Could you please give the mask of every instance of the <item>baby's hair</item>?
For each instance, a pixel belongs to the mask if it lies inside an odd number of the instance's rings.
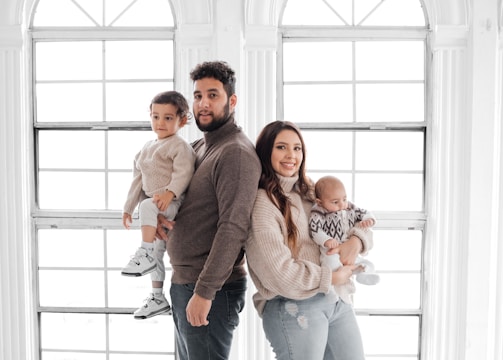
[[[176,91],[166,91],[158,94],[152,99],[150,106],[150,110],[152,110],[152,104],[162,104],[160,105],[171,104],[177,108],[176,114],[181,118],[186,116],[190,119],[189,107],[188,103],[184,96],[180,93]]]
[[[342,181],[338,178],[337,177],[328,175],[328,176],[321,177],[316,183],[315,186],[315,194],[316,198],[321,199],[323,194],[325,190],[328,186],[335,187],[340,187],[340,186],[344,187],[344,185]]]

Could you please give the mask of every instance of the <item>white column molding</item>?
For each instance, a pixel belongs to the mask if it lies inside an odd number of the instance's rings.
[[[239,123],[254,144],[256,137],[265,124],[275,120],[276,92],[276,50],[277,28],[265,26],[247,26],[245,32],[244,70],[238,80],[243,86],[244,96],[239,99],[239,107],[242,115]],[[241,317],[242,322],[235,332],[234,341],[231,351],[231,359],[255,359],[270,360],[274,359],[274,355],[263,331],[261,321],[253,305],[252,295],[256,292],[253,283],[249,279],[246,303],[244,313]],[[264,41],[267,37],[268,41]]]
[[[495,321],[496,325],[495,332],[495,340],[494,359],[503,359],[503,246],[500,241],[497,252],[497,258],[496,289],[495,298],[496,310]],[[501,239],[503,235],[503,211],[500,210],[503,209],[503,181],[499,180],[499,189],[498,210],[499,208],[498,221],[499,226],[498,230],[498,238]],[[498,83],[498,116],[500,123],[503,122],[503,80],[500,74]],[[501,143],[503,136],[503,126],[500,125],[499,134],[499,158],[497,161],[501,178],[503,170],[503,147]],[[503,75],[503,45],[501,40],[502,34],[500,33],[498,64],[499,73]],[[500,12],[500,20],[501,18],[501,10]]]
[[[272,121],[276,120],[276,91],[277,83],[276,68],[278,32],[276,27],[266,26],[248,26],[246,29],[245,64],[246,73],[245,76],[246,92],[245,107],[245,120],[243,125],[253,142],[264,125]]]
[[[422,356],[426,359],[467,360],[473,359],[490,360],[501,359],[502,317],[502,250],[499,244],[501,236],[501,157],[501,110],[497,104],[501,99],[500,79],[502,71],[498,64],[499,54],[495,10],[489,2],[479,3],[473,1],[474,11],[469,33],[462,27],[438,27],[438,33],[432,34],[432,46],[434,50],[432,65],[433,81],[432,97],[433,101],[430,180],[429,185],[432,201],[428,206],[428,238],[433,240],[426,245],[425,258],[425,291]]]
[[[460,360],[462,351],[460,340],[460,321],[464,298],[463,283],[466,277],[465,252],[468,240],[466,229],[466,206],[460,206],[459,200],[465,198],[469,186],[467,182],[469,169],[465,160],[470,154],[466,145],[469,135],[469,129],[466,108],[466,50],[459,48],[435,49],[433,60],[432,83],[436,84],[432,94],[433,105],[431,133],[430,176],[427,186],[431,194],[431,202],[427,204],[428,224],[426,238],[432,240],[425,244],[425,259],[424,270],[425,282],[422,356],[427,359]]]
[[[456,26],[442,25],[440,26],[436,26],[430,37],[431,44],[433,49],[451,47],[466,48],[467,45],[469,28],[466,26]]]
[[[472,76],[467,88],[472,90],[467,100],[470,119],[470,134],[469,141],[466,145],[470,150],[470,156],[466,160],[470,165],[469,184],[469,191],[465,196],[468,214],[468,239],[466,261],[467,277],[465,282],[466,294],[466,307],[463,327],[466,340],[465,359],[496,360],[495,353],[495,331],[498,325],[496,316],[497,308],[501,308],[501,304],[496,305],[496,294],[503,285],[497,282],[498,261],[503,260],[497,258],[501,238],[498,233],[499,203],[499,191],[501,186],[500,147],[501,119],[498,112],[498,85],[502,73],[498,67],[499,48],[497,18],[497,5],[495,1],[483,1],[471,0],[472,12],[469,45],[470,52],[468,73]]]
[[[212,59],[213,29],[211,25],[207,24],[197,24],[195,25],[181,25],[177,30],[175,34],[176,43],[175,62],[175,86],[176,90],[181,92],[188,100],[191,109],[192,108],[193,88],[190,78],[190,71],[199,63],[203,61]],[[181,132],[182,136],[186,136],[189,141],[193,141],[201,137],[202,133],[196,128],[194,119],[192,117],[190,125],[183,128]]]
[[[21,30],[19,26],[0,28],[0,170],[0,192],[2,196],[0,203],[0,359],[35,359],[37,341],[35,337],[34,322],[36,312],[33,298],[32,263],[29,200],[30,183],[28,173],[29,160],[28,123],[24,109],[26,95],[23,90],[22,41]]]

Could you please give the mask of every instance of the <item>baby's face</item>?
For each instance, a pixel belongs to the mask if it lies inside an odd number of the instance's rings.
[[[329,212],[336,212],[342,210],[347,209],[348,203],[346,193],[344,188],[338,187],[336,188],[326,189],[319,200],[319,204]]]

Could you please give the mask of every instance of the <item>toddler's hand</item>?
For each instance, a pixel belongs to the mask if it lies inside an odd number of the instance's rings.
[[[156,203],[157,206],[160,211],[165,211],[167,208],[170,202],[170,198],[169,201],[167,197],[167,192],[163,193],[165,194],[155,194],[153,197],[153,202]]]
[[[132,216],[130,214],[124,213],[123,216],[122,221],[125,228],[128,229],[130,228],[130,224],[132,223]]]

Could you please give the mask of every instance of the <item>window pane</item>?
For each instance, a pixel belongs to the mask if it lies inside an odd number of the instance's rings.
[[[174,352],[174,328],[171,316],[157,316],[147,319],[139,321],[134,319],[132,315],[110,315],[110,351],[136,351],[159,352]]]
[[[173,82],[151,82],[147,83],[141,82],[121,82],[119,83],[108,83],[106,87],[106,97],[107,101],[106,116],[106,121],[138,122],[145,121],[147,126],[150,121],[149,108],[152,98],[158,93],[164,91],[173,90]]]
[[[125,308],[137,308],[141,306],[143,302],[152,291],[152,285],[150,276],[134,277],[129,277],[121,275],[120,270],[108,271],[108,286],[108,303],[110,307]],[[125,266],[128,263],[130,255],[131,257],[139,246],[137,243],[136,247],[129,247],[129,256],[122,259],[121,267]],[[164,288],[169,290],[169,286]]]
[[[419,322],[419,318],[415,316],[402,317],[396,316],[358,316],[357,318],[362,335],[365,353],[367,356],[380,354],[385,359],[396,359],[395,355],[408,356],[418,356]],[[387,357],[383,354],[390,355]]]
[[[372,309],[420,309],[420,298],[421,280],[419,274],[407,273],[402,274],[380,273],[380,280],[378,284],[374,285],[364,285],[355,281],[356,288],[356,292],[354,296],[354,304],[355,308]],[[376,266],[376,271],[379,272],[379,264],[374,262]],[[374,260],[369,258],[370,261]]]
[[[284,65],[283,69],[284,81],[334,81],[351,80],[352,76],[352,44],[349,42],[298,42],[293,43],[284,43]]]
[[[374,246],[369,256],[369,260],[372,260],[376,266],[376,271],[398,271],[419,272],[421,268],[422,240],[422,231],[418,230],[387,230],[373,229]],[[407,256],[396,256],[396,250],[402,248],[407,249]]]
[[[88,314],[54,313],[41,313],[41,345],[42,349],[86,350],[105,350],[106,346],[106,319],[105,315]]]
[[[39,270],[39,281],[40,293],[39,300],[41,306],[81,307],[105,307],[105,281],[103,271],[85,270],[72,270],[66,269],[64,270]]]
[[[36,13],[34,20],[34,26],[48,26],[55,27],[60,26],[75,27],[122,26],[172,27],[174,24],[173,17],[168,0],[139,0],[135,1],[113,0],[95,1],[97,0],[81,0],[77,2],[69,0],[41,0],[37,6]],[[102,23],[105,17],[105,25]],[[105,11],[105,16],[103,14],[103,8]]]
[[[176,355],[172,354],[165,354],[161,355],[151,354],[142,354],[141,356],[141,360],[174,360]],[[115,354],[110,354],[109,359],[110,360],[138,360],[138,355],[136,354],[117,354],[113,353]]]
[[[97,80],[102,78],[102,41],[77,41],[71,42],[66,41],[62,42],[36,42],[36,77],[37,81],[48,80]]]
[[[425,26],[425,19],[420,0],[387,0],[385,1],[375,0],[373,5],[379,3],[380,6],[364,21],[362,25],[369,26],[377,26],[381,25],[390,26]],[[355,3],[355,9],[357,13],[360,9],[359,4],[367,4],[370,2],[358,0]],[[362,15],[366,11],[362,11]]]
[[[39,171],[39,205],[41,209],[47,209],[92,210],[105,209],[105,182],[103,173],[78,172]]]
[[[150,354],[142,354],[141,356],[141,360],[174,360],[176,355],[172,354],[160,355]],[[110,360],[136,360],[138,359],[138,355],[134,354],[110,354],[109,359]]]
[[[42,360],[70,360],[68,359],[75,360],[107,360],[105,353],[87,353],[65,352],[60,352],[42,351]]]
[[[353,133],[341,131],[320,131],[303,129],[302,133],[306,148],[306,166],[309,171],[320,171],[337,170],[335,171],[350,170],[353,168]]]
[[[355,203],[367,209],[374,211],[422,211],[423,187],[422,174],[355,174]]]
[[[109,192],[108,190],[108,209],[113,210],[118,210],[122,211],[126,200],[132,178],[132,172],[124,173],[115,173],[108,173]]]
[[[282,25],[342,25],[381,26],[425,26],[425,21],[423,12],[419,0],[348,0],[312,0],[308,2],[301,0],[288,0],[283,16],[282,21]]]
[[[282,25],[345,25],[344,21],[341,19],[334,13],[320,0],[310,0],[308,3],[304,0],[288,0],[282,19]]]
[[[124,229],[122,230],[107,230],[107,262],[109,267],[119,269],[125,266],[129,260],[131,255],[135,252],[137,248],[141,246],[141,234],[140,230],[132,229],[128,230]],[[133,225],[139,227],[139,219],[133,219]],[[122,222],[119,218],[117,223],[121,224]]]
[[[80,26],[85,27],[97,25],[71,0],[41,0],[37,5],[36,11],[33,24],[36,26],[49,26],[53,27],[64,26]],[[97,1],[90,1],[97,5],[101,3]]]
[[[356,118],[358,122],[421,122],[425,121],[424,114],[424,84],[407,84],[401,83],[399,84],[356,84]]]
[[[105,0],[106,10],[106,22],[107,26],[111,25],[116,26],[173,26],[174,24],[173,17],[168,0],[139,0],[134,2],[121,0]],[[130,3],[133,6],[129,7]]]
[[[310,85],[284,85],[284,107],[285,119],[294,122],[353,122],[353,103],[352,86],[348,84],[343,84],[321,85],[312,84]]]
[[[173,77],[173,46],[172,41],[108,41],[106,44],[106,79],[168,79]]]
[[[372,170],[379,171],[423,171],[423,166],[424,160],[423,153],[423,142],[424,136],[422,132],[385,131],[387,132],[356,132],[356,146],[355,167],[357,171],[368,171]]]
[[[361,41],[355,43],[356,50],[356,80],[424,80],[424,45],[423,41]]]
[[[54,229],[40,229],[38,232],[38,251],[39,255],[38,262],[40,267],[104,267],[104,253],[103,230],[92,230]],[[79,254],[79,256],[61,256],[61,249],[71,249],[72,254]]]
[[[115,359],[135,359],[139,357],[154,360],[161,358],[166,359],[168,355],[173,356],[168,358],[174,359],[174,331],[171,316],[158,316],[140,321],[134,319],[132,315],[117,315],[54,313],[41,313],[41,341],[42,349],[55,349],[68,350],[67,355],[71,352],[86,351],[105,351],[107,340],[109,341],[110,350],[116,352],[109,357]],[[76,359],[89,360],[101,359],[94,357],[82,357]],[[130,352],[135,350],[137,354],[120,354],[120,352]],[[158,353],[144,356],[141,351],[148,353]],[[107,317],[109,318],[108,325],[108,337],[107,334]]]
[[[74,130],[58,131],[45,130],[39,132],[39,167],[42,169],[47,168],[70,169],[104,169],[105,163],[105,136],[103,131],[91,132],[93,131],[78,131]]]
[[[108,131],[108,168],[113,169],[132,170],[134,163],[134,157],[142,148],[145,143],[150,140],[155,139],[155,134],[150,128],[150,124],[147,131],[134,130],[122,131]],[[146,121],[149,121],[148,106],[150,101],[147,105],[143,104],[142,109],[147,110],[147,116]]]
[[[36,109],[36,118],[37,122],[99,122],[103,121],[103,87],[102,83],[40,83],[36,85],[37,96]],[[85,99],[86,106],[78,106],[80,99]]]

